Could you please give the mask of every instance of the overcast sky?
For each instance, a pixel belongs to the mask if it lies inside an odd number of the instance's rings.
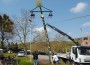
[[[90,16],[82,18],[75,19],[66,21],[62,21],[65,20],[70,19],[76,17],[90,15],[90,0],[42,0],[42,2],[43,6],[53,11],[53,17],[51,18],[48,17],[48,13],[44,13],[45,15],[44,14],[45,18],[45,21],[50,24],[65,32],[66,33],[75,38],[76,37],[81,37],[85,36],[90,35]],[[31,10],[36,7],[36,0],[0,0],[0,13],[5,13],[7,14],[12,18],[14,15],[18,17],[21,15],[21,10],[23,9],[27,10]],[[34,24],[38,25],[35,27],[35,30],[37,30],[41,32],[43,26],[42,22],[40,18],[40,13],[36,13],[36,16],[34,20],[33,19],[33,24]],[[48,27],[48,32],[52,34],[49,35],[52,35],[56,33],[56,32],[52,30],[52,29]]]

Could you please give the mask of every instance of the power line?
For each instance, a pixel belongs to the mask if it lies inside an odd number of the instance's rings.
[[[82,18],[89,17],[90,15],[90,14],[85,15],[76,17],[75,17],[68,19],[61,20],[60,22],[64,22],[76,19],[81,19]],[[58,25],[59,25],[59,21],[58,23],[55,24]]]
[[[82,16],[81,16],[68,19],[64,20],[61,21],[67,21],[75,19],[78,19],[90,16],[90,14]]]

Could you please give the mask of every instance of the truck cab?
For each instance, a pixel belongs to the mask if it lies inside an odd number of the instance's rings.
[[[90,46],[72,46],[71,51],[71,59],[74,63],[79,64],[90,64]]]

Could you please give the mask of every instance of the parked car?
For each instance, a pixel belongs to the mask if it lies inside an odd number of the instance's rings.
[[[18,56],[22,57],[26,56],[26,55],[25,51],[19,51],[17,55]]]

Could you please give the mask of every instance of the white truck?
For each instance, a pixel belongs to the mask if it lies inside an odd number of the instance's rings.
[[[73,65],[79,65],[77,64],[81,65],[79,64],[84,65],[90,65],[90,46],[72,46],[71,50],[70,57],[71,60]]]
[[[58,54],[58,57],[64,61],[64,62],[68,62],[72,65],[90,65],[90,46],[79,46],[81,45],[77,42],[71,37],[65,33],[60,30],[49,24],[45,24],[50,27],[59,33],[68,38],[76,44],[76,46],[72,46],[71,48],[71,52],[67,54],[68,53],[64,54]]]
[[[64,54],[60,53],[57,53],[58,58],[61,59],[66,63],[73,65],[90,65],[90,46],[72,46],[71,51],[72,52],[62,53]]]

